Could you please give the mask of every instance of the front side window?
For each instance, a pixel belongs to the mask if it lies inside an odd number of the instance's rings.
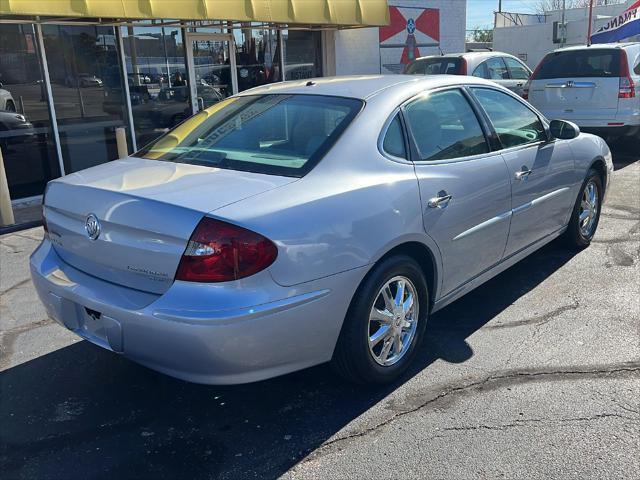
[[[383,150],[393,156],[406,159],[406,153],[404,135],[400,119],[397,113],[388,128],[383,143]]]
[[[475,114],[467,100],[458,89],[426,94],[405,107],[406,118],[419,153],[421,160],[440,160],[471,156],[489,152],[486,139]]]
[[[528,80],[530,75],[529,70],[520,62],[512,58],[508,57],[504,57],[504,60],[509,70],[510,77],[515,80]]]
[[[478,101],[484,109],[493,125],[504,148],[508,148],[541,141],[547,139],[544,127],[538,116],[522,103],[506,93],[491,89],[481,88],[472,88]]]
[[[250,95],[226,99],[192,117],[156,141],[137,153],[139,157],[159,160],[278,175],[304,176],[333,144],[363,106],[363,102],[357,99],[314,95],[274,95]]]

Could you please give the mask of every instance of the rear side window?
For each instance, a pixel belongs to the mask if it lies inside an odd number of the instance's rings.
[[[523,64],[518,61],[514,59],[509,57],[505,57],[504,60],[508,68],[511,78],[517,80],[528,80],[530,76],[530,72]]]
[[[508,70],[506,65],[501,57],[489,58],[486,62],[485,61],[488,71],[488,78],[492,80],[505,80],[509,79],[509,75]]]
[[[620,77],[621,55],[619,49],[590,49],[588,50],[572,50],[552,53],[547,55],[542,61],[534,79],[576,78],[601,77]]]
[[[640,75],[640,54],[636,59],[635,66],[633,69],[634,73],[638,75]]]
[[[474,112],[464,95],[457,89],[428,94],[414,101],[405,107],[406,117],[421,160],[437,160],[457,158],[481,154],[489,151],[486,139]]]
[[[480,88],[472,88],[473,92],[492,123],[504,148],[508,148],[546,140],[546,135],[544,127],[538,116],[522,103],[505,93],[490,89]]]
[[[407,158],[406,153],[404,136],[399,115],[396,115],[389,125],[383,143],[383,150],[389,154],[401,158]]]
[[[456,75],[460,73],[461,71],[462,60],[460,58],[438,57],[431,58],[421,59],[409,64],[405,72],[407,74],[419,74],[430,75],[445,74]]]
[[[151,159],[286,176],[302,176],[315,165],[362,108],[363,102],[357,99],[327,96],[271,94],[233,97],[219,103],[192,117],[138,152],[136,156]]]

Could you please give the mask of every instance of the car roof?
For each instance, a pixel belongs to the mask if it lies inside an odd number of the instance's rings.
[[[445,86],[465,85],[469,83],[495,85],[491,82],[475,77],[471,77],[448,75],[440,75],[422,76],[389,74],[385,75],[341,76],[317,78],[273,83],[253,88],[240,93],[239,96],[265,94],[303,94],[347,97],[365,100],[380,94],[391,89],[400,89],[410,91],[428,90]]]
[[[456,53],[452,53],[441,55],[433,55],[420,57],[416,59],[416,61],[425,59],[438,58],[464,58],[470,60],[482,59],[496,57],[507,57],[518,58],[513,55],[505,52],[495,51],[486,51],[482,52],[474,52]]]
[[[640,42],[622,42],[618,43],[611,43],[593,44],[590,46],[582,45],[567,47],[559,49],[554,50],[554,52],[569,51],[581,50],[598,49],[606,49],[611,48],[620,49],[633,46],[640,46]]]

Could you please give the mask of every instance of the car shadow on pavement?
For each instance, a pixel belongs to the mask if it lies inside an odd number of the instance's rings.
[[[430,320],[425,343],[409,372],[395,384],[376,389],[357,387],[338,381],[326,365],[255,384],[221,387],[190,384],[156,373],[83,341],[25,363],[0,373],[0,470],[5,478],[193,478],[273,478],[286,472],[353,420],[374,406],[395,389],[419,373],[429,375],[428,366],[438,359],[459,363],[474,355],[466,340],[472,334],[570,260],[574,255],[557,242],[553,242],[435,315]]]

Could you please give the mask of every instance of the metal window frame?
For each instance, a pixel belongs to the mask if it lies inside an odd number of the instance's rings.
[[[34,28],[36,35],[36,39],[40,53],[40,59],[42,63],[43,79],[47,94],[47,101],[51,124],[54,142],[60,170],[60,176],[66,175],[65,167],[61,149],[61,144],[59,134],[58,125],[51,84],[48,68],[48,64],[46,52],[43,39],[42,29],[40,23],[34,23]]]
[[[130,91],[128,83],[128,75],[126,65],[126,59],[124,51],[122,32],[120,26],[115,26],[116,38],[118,54],[124,90],[128,124],[129,126],[132,152],[136,152],[138,150],[137,145],[136,135],[133,115],[131,102]]]
[[[229,33],[223,33],[191,32],[185,32],[183,41],[185,46],[185,52],[187,59],[187,67],[192,114],[198,113],[197,90],[195,71],[195,64],[193,54],[192,42],[198,40],[211,41],[228,42],[230,66],[230,74],[232,86],[232,95],[238,93],[238,86],[235,42],[233,34]]]

